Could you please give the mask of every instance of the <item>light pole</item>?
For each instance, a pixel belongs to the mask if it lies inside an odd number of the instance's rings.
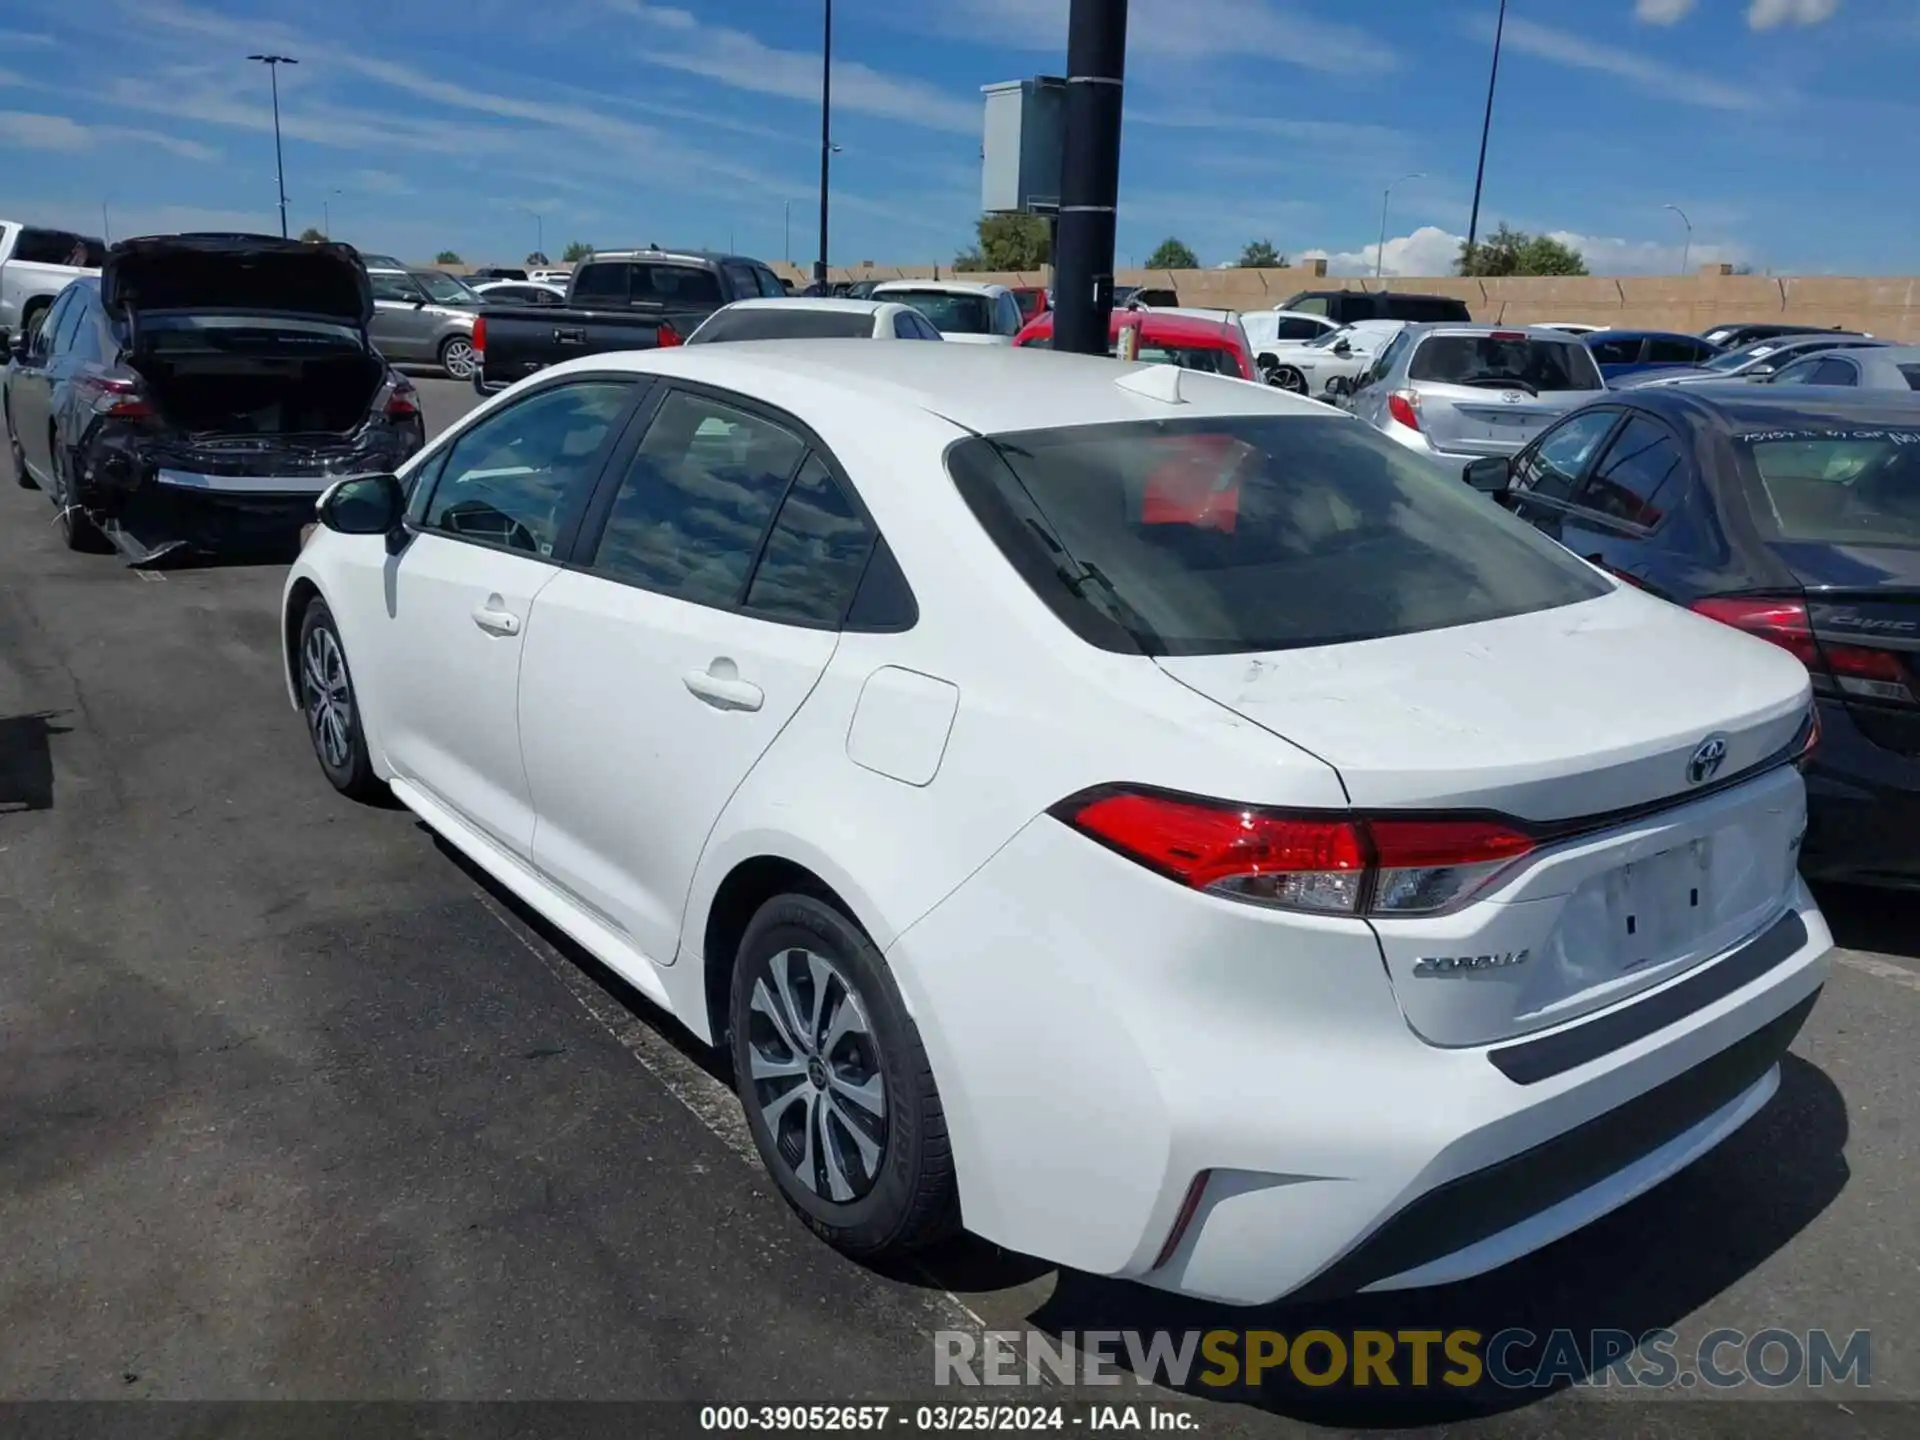
[[[519,206],[517,209],[535,219],[536,223],[536,246],[535,253],[545,256],[544,241],[544,221],[542,215],[529,207]]]
[[[1471,273],[1475,247],[1489,134],[1497,79],[1507,0],[1500,0],[1487,96],[1465,254],[1467,272]]]
[[[294,65],[300,62],[291,57],[277,54],[252,54],[247,59],[268,65],[270,74],[272,97],[281,237],[286,238],[288,234],[287,213],[287,198],[284,185],[284,171],[277,89],[277,70],[280,65]]]
[[[102,238],[106,243],[111,244],[111,228],[108,210],[108,202],[103,198],[101,204],[101,210],[103,222],[103,231]]]
[[[791,229],[791,199],[783,202],[784,251],[786,261],[790,266],[792,262]]]
[[[814,268],[814,282],[824,294],[827,288],[829,241],[829,205],[830,159],[834,148],[831,133],[832,0],[823,0],[823,51],[821,85],[821,135],[818,254]]]
[[[1667,204],[1662,208],[1672,211],[1679,216],[1685,228],[1686,234],[1683,246],[1683,256],[1681,272],[1683,276],[1689,272],[1691,240],[1693,229],[1690,220],[1684,211],[1675,204]]]
[[[1054,266],[1055,348],[1066,353],[1106,354],[1114,292],[1114,266],[1128,14],[1128,0],[1074,0],[1069,10],[1063,148]]]
[[[1376,255],[1376,279],[1381,278],[1383,271],[1384,246],[1386,242],[1388,208],[1392,188],[1408,181],[1425,177],[1425,172],[1416,172],[1402,177],[1386,187],[1383,193],[1383,199],[1379,243]]]
[[[337,188],[327,190],[323,198],[323,232],[327,240],[331,241],[330,210],[330,200],[333,196],[344,195],[344,190]]]

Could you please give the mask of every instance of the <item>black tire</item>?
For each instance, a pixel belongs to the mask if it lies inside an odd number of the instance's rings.
[[[390,792],[374,771],[359,720],[357,697],[336,622],[325,602],[317,596],[310,601],[301,621],[299,648],[295,655],[302,712],[317,762],[333,787],[347,797],[369,804],[384,804]],[[329,704],[321,704],[319,678],[324,675],[338,682],[327,686]],[[338,729],[332,727],[329,715],[338,720]]]
[[[37,333],[45,317],[52,307],[52,296],[31,302],[23,312],[21,328],[23,334],[30,342]]]
[[[1307,383],[1303,374],[1297,367],[1286,364],[1278,364],[1269,371],[1267,379],[1269,384],[1295,394],[1304,395],[1308,393]]]
[[[70,475],[71,462],[56,436],[50,435],[49,447],[52,485],[50,497],[57,510],[58,525],[66,548],[74,552],[96,554],[111,553],[113,547],[85,512],[73,502]]]
[[[809,1228],[843,1253],[865,1260],[902,1255],[947,1237],[959,1228],[958,1196],[944,1115],[927,1056],[884,960],[872,942],[836,907],[810,895],[786,894],[766,902],[750,922],[736,956],[730,994],[730,1048],[736,1083],[760,1157],[779,1189]],[[805,983],[788,990],[826,1031],[836,995],[843,1015],[850,997],[864,1029],[847,1032],[823,1054],[816,1045],[806,1057],[806,1072],[776,1080],[756,1079],[755,1060],[779,1065],[798,1058],[771,1025],[764,1003],[776,1000],[775,967],[786,964],[797,981],[808,982],[814,967],[808,957],[818,957],[832,971],[818,999]],[[880,1078],[883,1125],[860,1127],[879,1147],[878,1159],[868,1173],[848,1120],[874,1112],[850,1101],[842,1077]],[[835,1180],[853,1180],[850,1199],[834,1198]],[[813,1184],[801,1179],[799,1161],[813,1155]],[[770,1125],[768,1108],[780,1111]]]
[[[16,484],[23,489],[37,489],[37,484],[28,471],[24,451],[14,430],[10,413],[6,414],[5,425],[11,465]]]

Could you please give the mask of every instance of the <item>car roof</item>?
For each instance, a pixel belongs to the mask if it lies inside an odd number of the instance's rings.
[[[704,250],[650,247],[626,247],[617,249],[599,249],[584,257],[578,264],[607,260],[617,261],[653,259],[702,264],[721,264],[729,261],[750,264],[764,264],[750,257]],[[558,269],[562,266],[536,266],[537,269]]]
[[[1671,339],[1701,341],[1703,337],[1682,332],[1650,329],[1623,329],[1603,328],[1584,337],[1591,340],[1628,339]],[[1534,325],[1532,328],[1553,328]]]
[[[1484,336],[1496,334],[1523,334],[1530,338],[1563,343],[1575,343],[1587,337],[1576,337],[1567,332],[1536,325],[1504,324],[1480,322],[1450,321],[1446,322],[1422,322],[1406,324],[1405,328],[1413,332],[1417,340],[1431,336]]]
[[[939,280],[897,280],[884,282],[875,287],[873,294],[892,293],[911,291],[990,296],[1011,292],[1009,287],[994,283]]]
[[[759,309],[793,310],[800,309],[818,311],[865,314],[871,316],[903,307],[876,301],[824,296],[792,296],[788,297],[751,297],[733,301],[724,308],[730,310]]]
[[[1920,345],[1889,345],[1878,347],[1859,347],[1870,349],[1875,360],[1897,364],[1912,363],[1920,360]]]
[[[1166,367],[1034,348],[948,345],[852,345],[836,340],[755,340],[708,346],[686,346],[585,357],[542,372],[551,377],[578,370],[616,368],[702,381],[793,411],[804,420],[816,420],[826,407],[854,416],[865,429],[884,422],[884,412],[932,414],[974,433],[993,434],[1062,426],[1215,415],[1293,415],[1352,420],[1334,407],[1271,387],[1199,371],[1178,370],[1182,402],[1176,407],[1117,385],[1123,377]]]
[[[1601,404],[1618,404],[1655,413],[1681,424],[1730,436],[1808,424],[1920,427],[1920,404],[1895,392],[1820,386],[1763,387],[1737,382],[1609,391]]]

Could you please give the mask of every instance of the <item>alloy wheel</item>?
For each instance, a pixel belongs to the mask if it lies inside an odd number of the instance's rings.
[[[1295,367],[1288,365],[1279,365],[1270,372],[1270,383],[1291,393],[1303,395],[1307,393],[1307,385],[1303,374]]]
[[[797,946],[774,954],[754,981],[750,1004],[747,1061],[754,1099],[779,1156],[806,1188],[831,1203],[850,1203],[865,1197],[879,1178],[888,1140],[888,1101],[876,1035],[860,997],[831,958]]]
[[[353,701],[344,659],[333,632],[323,624],[311,629],[304,649],[301,674],[302,693],[310,732],[322,760],[333,771],[345,770],[352,762]]]
[[[453,339],[443,347],[441,358],[443,367],[454,380],[466,380],[471,378],[476,369],[475,354],[472,344],[465,339]]]

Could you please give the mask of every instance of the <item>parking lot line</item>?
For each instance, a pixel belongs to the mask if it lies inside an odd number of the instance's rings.
[[[1836,962],[1858,971],[1920,993],[1920,974],[1901,966],[1874,956],[1865,955],[1850,951],[1836,950],[1834,957]]]

